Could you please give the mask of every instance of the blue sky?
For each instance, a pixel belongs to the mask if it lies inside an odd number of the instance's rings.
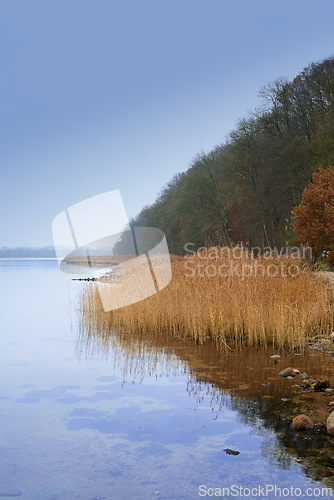
[[[120,189],[129,218],[136,215],[144,205],[152,203],[165,184],[177,173],[187,169],[195,155],[223,142],[238,120],[260,104],[258,93],[261,87],[280,76],[294,78],[307,64],[334,55],[334,4],[332,0],[280,2],[207,0],[65,0],[0,0],[0,158],[1,180],[0,246],[40,246],[52,244],[51,223],[56,215],[70,205],[109,190]]]

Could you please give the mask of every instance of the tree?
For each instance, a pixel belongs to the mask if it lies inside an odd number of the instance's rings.
[[[192,242],[196,246],[226,244],[232,242],[245,242],[254,247],[280,247],[296,241],[291,225],[291,210],[300,203],[306,185],[317,168],[334,164],[334,56],[319,63],[312,63],[291,81],[281,78],[266,85],[259,93],[263,104],[246,118],[239,120],[237,127],[226,137],[226,141],[209,152],[197,155],[187,170],[170,181],[152,205],[145,207],[135,219],[134,225],[158,227],[165,232],[171,251],[182,253],[185,243]],[[320,210],[319,220],[315,218],[316,208],[311,216],[315,241],[308,235],[303,235],[308,226],[304,222],[296,222],[299,237],[313,242],[314,252],[321,253],[324,248],[331,248],[333,238],[328,227],[323,228],[323,217],[327,217],[329,225],[331,214],[323,206]],[[301,218],[305,217],[302,204],[299,211]],[[334,260],[334,247],[328,258]]]
[[[295,207],[294,212],[296,219],[294,226],[297,240],[300,244],[309,244],[316,255],[321,255],[323,251],[332,252],[334,249],[334,166],[327,168],[321,168],[313,174],[312,181],[309,182],[303,193],[301,203],[298,207]]]

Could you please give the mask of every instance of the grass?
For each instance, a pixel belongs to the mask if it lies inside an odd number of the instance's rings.
[[[145,300],[117,310],[104,312],[96,284],[91,284],[83,290],[80,306],[80,324],[87,331],[92,330],[102,332],[107,336],[113,331],[120,331],[127,335],[142,332],[150,332],[160,334],[170,333],[182,339],[189,338],[200,344],[212,340],[228,348],[244,345],[253,346],[267,346],[271,345],[275,348],[303,348],[308,338],[316,334],[330,335],[334,327],[334,286],[317,277],[301,259],[284,256],[276,256],[254,258],[241,250],[238,246],[234,250],[227,248],[209,249],[172,261],[173,279],[165,289]]]

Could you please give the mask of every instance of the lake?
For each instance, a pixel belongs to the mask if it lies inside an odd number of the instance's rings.
[[[0,498],[69,500],[150,499],[192,499],[229,493],[233,498],[295,498],[301,492],[311,498],[325,497],[322,487],[333,486],[333,438],[315,430],[308,434],[292,432],[290,422],[281,415],[290,411],[293,383],[277,376],[281,367],[294,366],[317,376],[328,376],[334,380],[331,356],[316,352],[301,356],[290,352],[276,365],[270,357],[273,351],[226,353],[212,344],[203,346],[161,335],[130,337],[125,333],[88,332],[79,327],[77,311],[82,287],[90,285],[75,281],[60,271],[57,262],[52,260],[0,260],[1,281],[0,362]],[[226,449],[240,453],[226,453]]]

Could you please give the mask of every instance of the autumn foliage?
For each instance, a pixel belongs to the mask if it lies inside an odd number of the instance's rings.
[[[316,255],[320,255],[325,251],[329,252],[330,259],[332,258],[334,249],[334,166],[332,167],[319,169],[313,176],[312,180],[305,189],[302,196],[301,204],[293,210],[297,220],[294,226],[297,239],[299,243],[304,244],[308,243],[312,248]]]

